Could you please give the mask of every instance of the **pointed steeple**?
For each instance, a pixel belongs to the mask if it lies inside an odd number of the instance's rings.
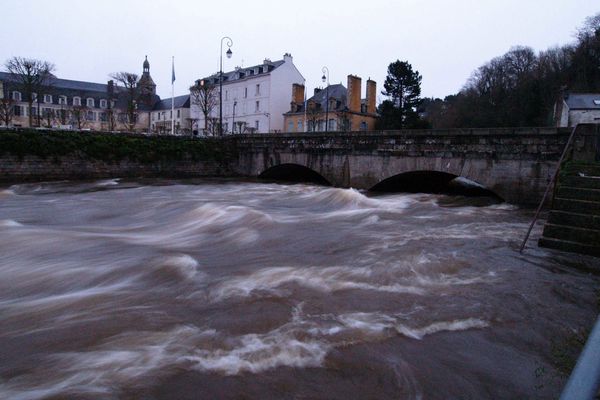
[[[143,73],[144,75],[149,74],[150,65],[147,58],[147,54],[145,57],[145,60],[143,64]]]
[[[140,90],[140,98],[142,102],[150,106],[152,105],[155,100],[156,92],[156,85],[150,75],[150,65],[146,55],[143,65],[143,71],[142,75],[139,80],[137,85]]]

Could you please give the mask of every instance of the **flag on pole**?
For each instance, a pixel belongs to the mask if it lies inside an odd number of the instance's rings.
[[[171,134],[174,135],[175,133],[175,120],[174,99],[174,84],[175,80],[174,61],[174,55],[172,58],[172,96],[171,101],[172,105],[171,110]]]
[[[173,56],[172,63],[172,84],[174,83],[176,79],[175,75],[174,66],[174,58]]]

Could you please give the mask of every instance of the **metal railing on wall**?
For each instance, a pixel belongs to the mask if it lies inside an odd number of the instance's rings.
[[[576,125],[572,130],[568,140],[562,153],[557,165],[555,172],[551,180],[548,184],[544,194],[537,209],[533,219],[530,225],[526,235],[521,245],[519,252],[522,253],[529,238],[532,230],[546,201],[546,200],[551,188],[553,187],[558,177],[561,166],[571,146],[575,136],[577,129]]]
[[[567,383],[560,397],[560,400],[592,400],[598,398],[599,394],[598,392],[600,385],[600,318],[598,318],[594,327],[588,338],[575,367],[571,374]]]

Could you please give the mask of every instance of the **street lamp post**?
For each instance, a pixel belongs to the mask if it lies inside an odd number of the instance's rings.
[[[328,93],[329,85],[329,71],[328,69],[325,65],[322,69],[323,74],[322,79],[323,82],[326,82],[326,109],[325,128],[325,132],[329,131],[328,130],[328,119],[329,99]]]
[[[220,60],[219,83],[219,133],[221,137],[223,135],[223,131],[222,108],[222,92],[223,70],[223,40],[227,40],[228,51],[226,52],[227,58],[231,58],[232,54],[231,47],[233,43],[232,39],[226,36],[221,39],[220,56]]]
[[[232,133],[235,134],[235,109],[237,105],[237,101],[235,99],[234,101],[233,106],[233,110],[232,127]]]

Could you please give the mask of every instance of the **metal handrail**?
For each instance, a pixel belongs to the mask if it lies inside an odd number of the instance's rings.
[[[558,162],[557,167],[552,179],[548,184],[542,199],[537,209],[533,219],[530,225],[527,233],[524,239],[520,248],[519,253],[522,253],[528,240],[532,230],[539,216],[541,210],[545,202],[551,187],[553,186],[558,176],[562,163],[573,140],[578,126],[575,126],[572,131],[566,144],[562,154]]]
[[[594,327],[588,338],[574,369],[560,397],[560,400],[592,400],[596,398],[600,385],[600,318],[598,318]]]

